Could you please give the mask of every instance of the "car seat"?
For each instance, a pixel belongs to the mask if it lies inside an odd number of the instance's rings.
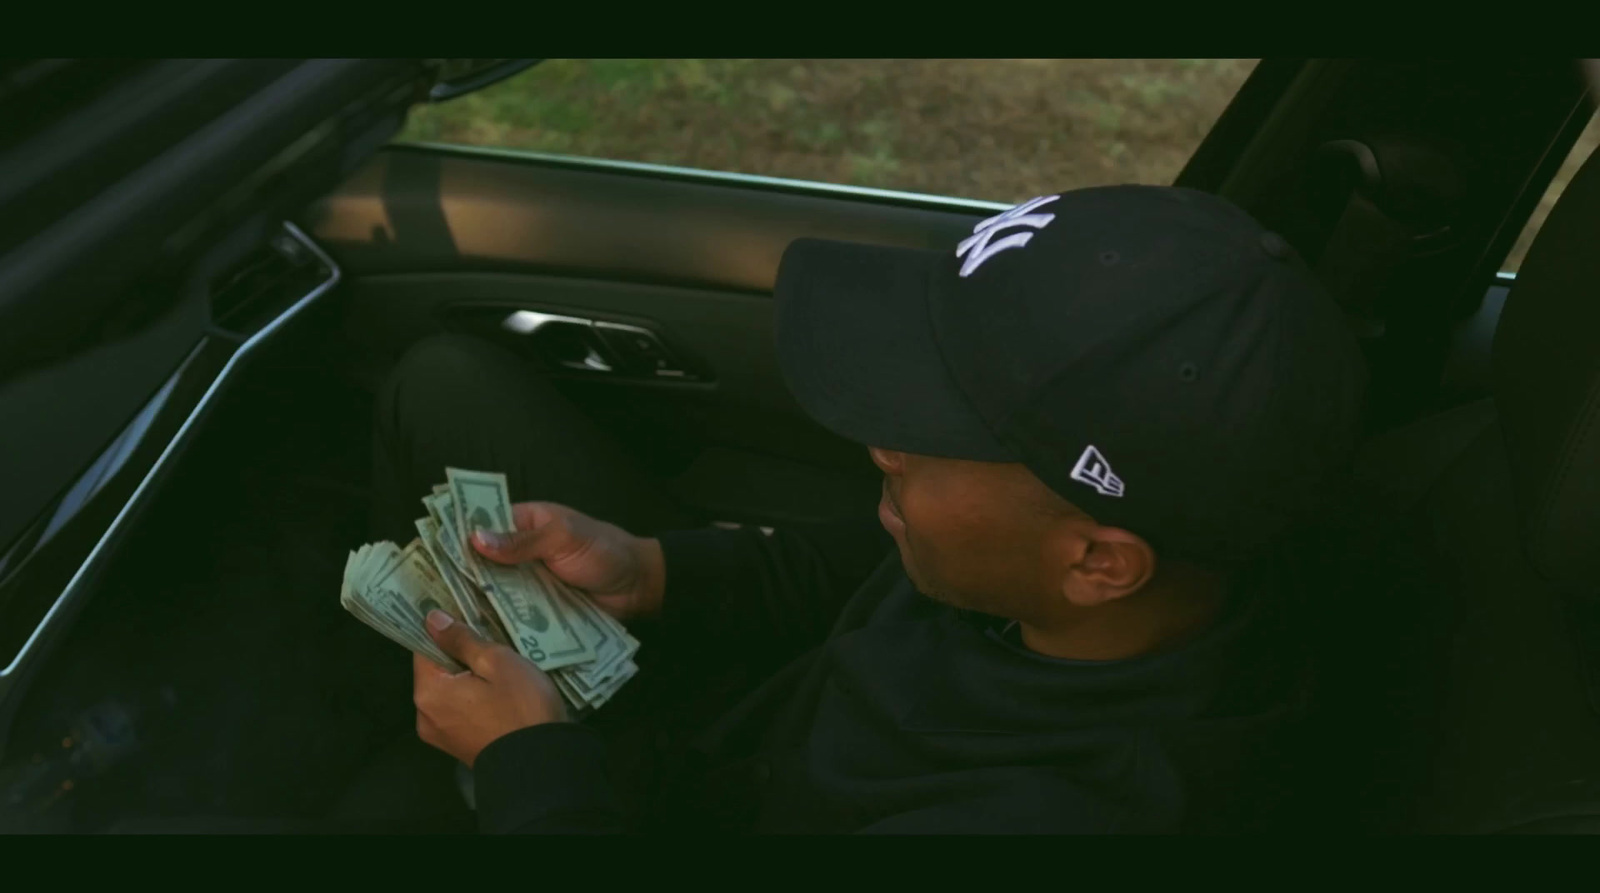
[[[1305,780],[1316,806],[1313,825],[1383,832],[1558,833],[1600,831],[1600,249],[1600,156],[1597,152],[1576,174],[1541,228],[1507,296],[1492,346],[1492,394],[1378,436],[1364,444],[1356,461],[1353,520],[1313,573],[1324,575],[1310,614],[1318,671]]]

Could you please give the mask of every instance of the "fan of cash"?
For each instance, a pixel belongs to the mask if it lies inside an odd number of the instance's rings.
[[[431,610],[441,609],[485,638],[511,646],[549,674],[568,702],[579,712],[600,707],[638,670],[632,658],[640,645],[622,625],[548,570],[541,561],[509,567],[483,558],[468,544],[469,533],[480,528],[502,533],[515,531],[505,475],[447,468],[447,481],[422,500],[429,516],[415,520],[418,536],[402,548],[388,541],[364,545],[347,559],[341,590],[341,605],[373,629],[454,673],[466,669],[439,649],[425,630],[425,618]]]

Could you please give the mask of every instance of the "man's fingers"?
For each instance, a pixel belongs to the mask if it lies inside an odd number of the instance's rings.
[[[559,503],[539,501],[514,503],[512,507],[513,525],[519,531],[536,531],[544,528],[553,522],[562,521],[581,514],[574,509]]]
[[[417,685],[431,684],[438,680],[454,679],[467,673],[455,672],[441,666],[429,658],[413,652],[414,679]]]
[[[521,530],[508,534],[496,533],[484,530],[477,530],[471,535],[471,543],[478,553],[501,564],[520,564],[539,558],[538,549],[542,536],[540,531]]]
[[[445,653],[465,665],[479,676],[487,676],[488,661],[494,650],[494,644],[481,638],[463,623],[457,622],[445,612],[435,609],[427,614],[426,623],[429,634]],[[446,676],[454,675],[436,666],[437,671]],[[421,657],[417,658],[432,664]]]
[[[496,533],[484,530],[475,531],[470,538],[479,553],[500,563],[515,564],[534,560],[541,557],[538,553],[539,546],[553,529],[553,522],[561,516],[553,504],[532,502],[514,504],[513,509],[513,523],[516,531],[509,533]]]
[[[448,675],[446,671],[429,659],[413,652],[414,681],[419,685],[435,676]]]
[[[527,502],[513,505],[513,520],[516,530],[508,534],[477,530],[471,537],[474,548],[481,554],[500,563],[517,564],[549,558],[568,547],[571,539],[573,510],[555,503]]]

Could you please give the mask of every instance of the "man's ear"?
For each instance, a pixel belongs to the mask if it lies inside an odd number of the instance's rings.
[[[1077,560],[1069,568],[1062,582],[1063,594],[1068,601],[1079,607],[1091,607],[1107,603],[1137,592],[1153,577],[1156,569],[1156,557],[1153,549],[1144,539],[1124,529],[1097,526],[1082,533],[1084,539],[1079,548]]]

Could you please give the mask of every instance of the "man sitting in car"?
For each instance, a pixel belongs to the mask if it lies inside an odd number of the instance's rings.
[[[505,470],[518,500],[515,535],[477,534],[473,547],[496,562],[542,561],[618,618],[642,626],[641,675],[595,715],[576,722],[546,675],[510,649],[482,641],[438,611],[428,618],[435,641],[470,670],[456,676],[416,657],[414,694],[421,739],[471,767],[479,826],[492,833],[685,829],[817,832],[1154,832],[1246,829],[1267,814],[1303,684],[1289,608],[1300,582],[1280,559],[1285,536],[1315,514],[1354,444],[1364,369],[1340,313],[1282,239],[1221,198],[1180,188],[1118,185],[1040,197],[978,224],[971,237],[942,252],[799,239],[784,254],[776,287],[778,360],[795,398],[821,424],[866,446],[885,478],[874,530],[672,529],[691,523],[622,452],[507,353],[468,338],[436,338],[415,347],[390,381],[378,414],[379,521],[404,537],[415,503],[448,465]]]

